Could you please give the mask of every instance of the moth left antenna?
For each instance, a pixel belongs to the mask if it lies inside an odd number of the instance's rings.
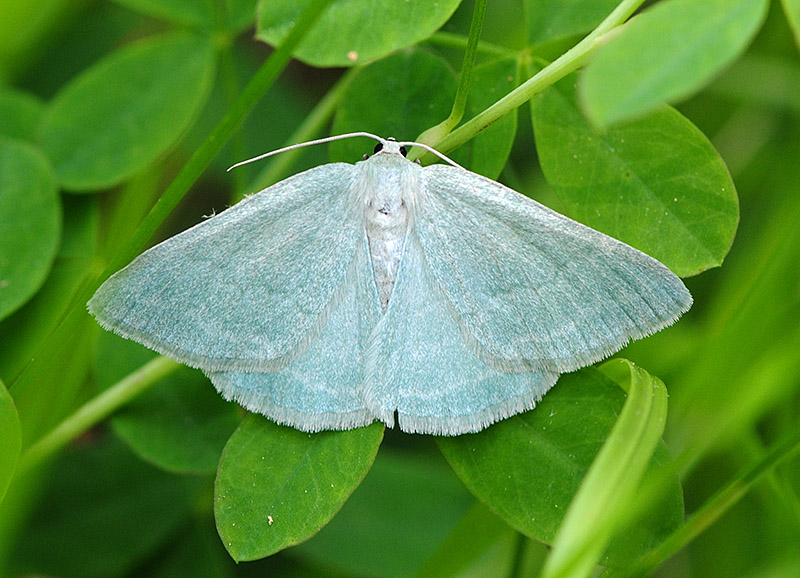
[[[240,166],[261,160],[281,153],[300,148],[355,137],[365,137],[373,139],[385,144],[388,140],[367,132],[354,132],[340,135],[336,135],[313,140],[288,146],[262,154],[258,156],[237,163],[226,169],[229,171]]]

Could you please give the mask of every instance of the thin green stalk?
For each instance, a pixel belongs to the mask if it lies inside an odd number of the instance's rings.
[[[450,116],[446,122],[449,122],[451,128],[457,125],[463,117],[469,92],[475,60],[477,55],[478,47],[485,15],[487,0],[476,0],[466,49],[461,71],[459,77],[459,82],[456,95]]]
[[[22,453],[15,476],[22,475],[55,453],[76,437],[112,414],[115,410],[124,405],[144,391],[181,366],[177,362],[159,356],[141,367],[110,388],[83,405],[65,419],[56,427]]]
[[[517,88],[436,143],[429,143],[441,152],[446,153],[463,144],[505,115],[528,101],[534,96],[583,65],[587,58],[601,41],[603,36],[617,26],[625,22],[645,0],[623,0],[611,14],[587,36],[572,48]]]
[[[758,462],[718,492],[710,499],[680,527],[658,546],[640,559],[635,565],[622,572],[608,570],[603,576],[619,578],[631,578],[649,575],[660,565],[688,544],[720,518],[748,492],[752,487],[781,462],[796,454],[800,449],[800,428],[783,442],[778,444]]]
[[[487,0],[476,0],[468,39],[456,94],[451,112],[447,119],[425,131],[417,137],[416,141],[425,144],[440,142],[462,119],[465,111],[474,64],[477,55],[480,36],[484,19]],[[421,151],[414,151],[408,156],[412,160],[417,159]]]

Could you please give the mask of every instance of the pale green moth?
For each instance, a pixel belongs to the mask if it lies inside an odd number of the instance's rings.
[[[178,361],[203,370],[223,396],[273,420],[308,432],[359,427],[378,420],[407,432],[452,435],[478,431],[496,421],[532,408],[560,375],[598,361],[634,340],[667,327],[692,305],[692,298],[680,279],[659,262],[632,247],[571,220],[498,183],[455,165],[421,166],[405,158],[405,144],[366,133],[352,133],[304,144],[363,135],[378,140],[374,155],[356,164],[330,163],[287,178],[186,231],[151,248],[106,281],[87,305],[102,326]]]

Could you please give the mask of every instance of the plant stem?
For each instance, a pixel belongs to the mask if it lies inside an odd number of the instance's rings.
[[[22,453],[15,476],[21,475],[42,462],[64,446],[73,439],[108,416],[154,384],[180,367],[179,363],[160,356],[149,362],[85,404],[65,419],[56,427]]]
[[[487,0],[476,0],[474,8],[468,40],[461,71],[459,77],[459,82],[456,95],[451,113],[447,121],[451,124],[451,128],[458,124],[463,116],[466,106],[475,60],[477,55],[478,47],[485,15]]]
[[[446,153],[463,144],[506,114],[520,106],[540,92],[583,65],[590,54],[601,41],[603,36],[617,26],[625,22],[645,0],[623,0],[608,17],[580,42],[527,81],[433,145],[439,152]]]

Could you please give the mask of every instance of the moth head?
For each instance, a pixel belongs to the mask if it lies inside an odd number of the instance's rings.
[[[400,154],[405,158],[407,155],[407,148],[402,143],[398,143],[393,137],[390,137],[385,140],[379,140],[375,146],[372,154],[384,153],[391,154]]]

